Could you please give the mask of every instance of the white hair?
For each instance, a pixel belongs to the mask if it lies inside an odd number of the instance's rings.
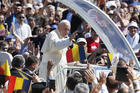
[[[61,25],[66,24],[70,25],[70,22],[67,20],[63,20],[58,24]]]
[[[83,83],[78,83],[75,88],[74,91],[74,93],[89,93],[89,88],[87,84]]]

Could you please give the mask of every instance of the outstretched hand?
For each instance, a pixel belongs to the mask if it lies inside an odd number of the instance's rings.
[[[74,38],[75,39],[78,34],[78,31],[76,31],[73,33],[72,34],[70,37],[71,42]]]
[[[100,75],[100,79],[97,81],[102,84],[106,84],[106,76],[104,72],[101,72]]]
[[[92,83],[95,78],[93,70],[89,64],[88,64],[87,68],[84,73],[85,73],[85,78],[88,82]]]
[[[101,91],[102,86],[103,85],[99,83],[98,85],[93,85],[90,93],[99,93],[100,89]]]

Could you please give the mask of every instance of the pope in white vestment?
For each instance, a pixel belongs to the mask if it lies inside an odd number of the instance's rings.
[[[71,40],[75,37],[74,35],[70,37],[65,37],[67,36],[70,29],[70,25],[69,21],[65,20],[63,20],[58,24],[58,28],[55,30],[49,33],[47,37],[46,38],[41,51],[43,52],[43,56],[42,61],[40,65],[39,73],[39,77],[43,78],[47,80],[47,66],[48,60],[52,60],[54,62],[54,66],[53,71],[54,76],[56,76],[56,87],[57,93],[63,93],[63,89],[65,88],[66,80],[67,69],[61,70],[67,66],[66,53],[68,46],[70,46],[72,44]],[[61,71],[63,72],[59,73]],[[58,75],[57,75],[58,73],[60,74]]]

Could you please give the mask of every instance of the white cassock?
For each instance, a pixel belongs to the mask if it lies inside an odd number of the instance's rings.
[[[66,55],[67,47],[71,45],[72,42],[70,41],[69,37],[65,38],[61,37],[60,32],[59,33],[58,29],[55,30],[49,33],[47,37],[46,38],[41,51],[43,52],[43,56],[42,61],[40,65],[39,73],[39,77],[43,78],[47,80],[47,66],[48,60],[52,60],[54,63],[54,70],[53,68],[54,76],[56,76],[64,67],[68,66],[67,65]],[[56,88],[58,92],[59,93],[63,93],[62,91],[64,88],[66,84],[66,78],[67,80],[66,74],[67,76],[67,71],[66,69],[62,71],[56,78]]]

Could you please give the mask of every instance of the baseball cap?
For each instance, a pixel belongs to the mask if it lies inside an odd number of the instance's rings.
[[[5,40],[12,39],[15,37],[11,34],[10,34],[6,36],[5,39]]]
[[[114,14],[114,12],[115,11],[112,10],[108,11],[108,14]]]
[[[25,6],[25,8],[29,8],[34,9],[32,4],[31,3],[27,3]]]
[[[77,41],[77,43],[82,42],[87,43],[85,38],[78,38]]]
[[[134,27],[139,28],[136,22],[132,21],[132,22],[128,24],[128,29],[130,27]]]
[[[106,7],[109,8],[112,6],[115,6],[113,7],[117,8],[117,6],[115,2],[116,1],[109,1],[107,2],[106,3]]]

